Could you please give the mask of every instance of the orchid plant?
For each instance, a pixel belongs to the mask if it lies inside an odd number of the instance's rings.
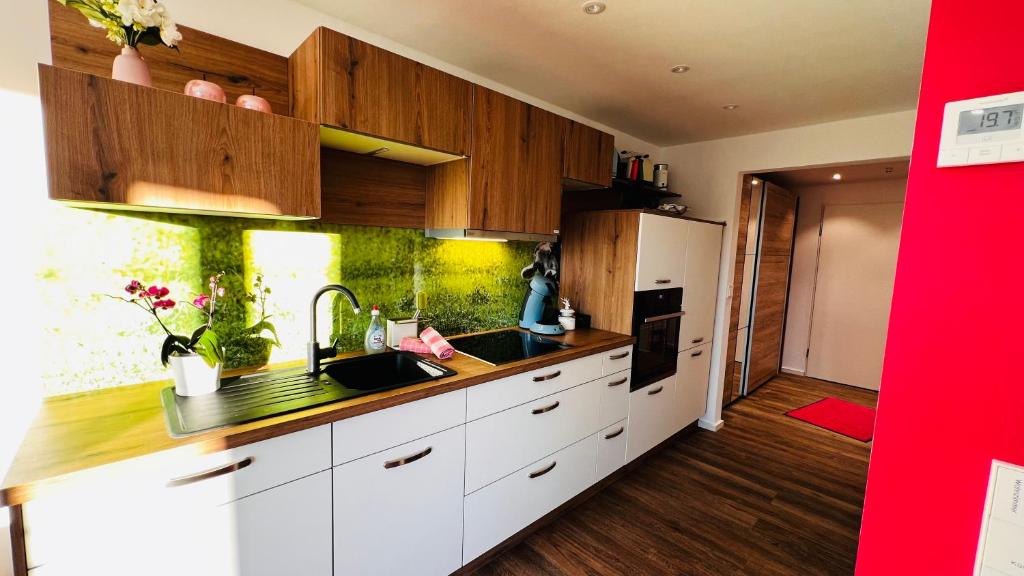
[[[162,314],[176,307],[177,303],[169,297],[170,289],[155,285],[146,286],[138,280],[132,280],[123,288],[128,296],[111,296],[111,297],[137,306],[151,315],[166,335],[161,351],[161,362],[167,367],[171,355],[198,354],[211,368],[224,361],[224,352],[217,335],[212,328],[215,315],[218,297],[224,296],[224,288],[220,285],[224,272],[209,277],[209,294],[201,293],[191,302],[191,306],[200,311],[205,316],[205,323],[194,330],[190,336],[175,335],[166,325],[161,317]]]
[[[252,304],[258,306],[259,310],[259,319],[251,326],[247,328],[245,332],[249,337],[263,339],[267,340],[277,347],[281,346],[275,327],[269,320],[271,316],[266,313],[266,305],[268,297],[271,295],[271,288],[264,283],[264,278],[262,274],[258,273],[255,278],[252,292],[246,292],[246,299]]]
[[[63,5],[75,8],[84,15],[92,26],[106,30],[107,38],[120,46],[135,47],[139,44],[152,45],[162,44],[171,48],[175,47],[182,37],[164,5],[154,0],[57,0]]]

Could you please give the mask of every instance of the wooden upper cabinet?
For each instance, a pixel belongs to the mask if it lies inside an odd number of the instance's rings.
[[[565,142],[562,160],[562,177],[577,182],[610,188],[612,180],[612,164],[614,153],[614,136],[571,120],[566,120]]]
[[[43,108],[50,198],[58,200],[123,208],[303,218],[320,217],[319,131],[315,124],[287,117],[259,112],[40,64],[41,103]]]
[[[473,84],[417,62],[326,28],[320,27],[289,57],[289,68],[292,90],[292,111],[294,116],[323,125],[461,156],[468,155],[470,146],[470,120],[473,103]]]

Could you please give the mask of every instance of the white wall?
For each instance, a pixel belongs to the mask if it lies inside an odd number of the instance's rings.
[[[828,205],[840,205],[903,202],[905,197],[907,178],[849,183],[841,183],[790,189],[799,196],[799,211],[796,228],[782,364],[784,370],[802,375],[806,369],[806,351],[808,347],[819,238],[818,234],[823,206]]]
[[[700,422],[704,428],[716,428],[720,425],[726,349],[727,317],[731,302],[730,290],[735,258],[741,174],[841,163],[885,159],[910,156],[916,111],[900,112],[859,118],[731,138],[682,145],[661,149],[661,161],[670,163],[670,188],[683,194],[682,202],[690,207],[694,215],[727,221],[720,279],[715,341],[707,412]]]

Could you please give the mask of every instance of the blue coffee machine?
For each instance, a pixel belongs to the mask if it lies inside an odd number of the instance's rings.
[[[565,330],[558,322],[556,316],[553,323],[545,323],[544,319],[552,302],[552,298],[557,294],[557,287],[554,281],[537,272],[530,280],[529,289],[524,299],[520,315],[519,326],[536,334],[555,335],[564,334]]]

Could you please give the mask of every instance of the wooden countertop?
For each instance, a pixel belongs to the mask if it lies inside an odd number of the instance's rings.
[[[44,400],[34,421],[28,430],[0,490],[0,505],[18,505],[45,494],[66,489],[90,477],[130,470],[133,462],[170,455],[202,454],[224,450],[456,390],[573,359],[629,345],[634,341],[632,337],[600,330],[577,330],[552,339],[563,341],[575,347],[535,358],[498,366],[493,366],[458,353],[442,364],[458,372],[455,376],[421,384],[338,402],[248,423],[202,432],[188,437],[175,439],[168,434],[159,392],[172,383],[167,380],[55,397]],[[260,371],[302,366],[302,360],[267,367]],[[225,376],[255,372],[250,369],[226,372]]]

